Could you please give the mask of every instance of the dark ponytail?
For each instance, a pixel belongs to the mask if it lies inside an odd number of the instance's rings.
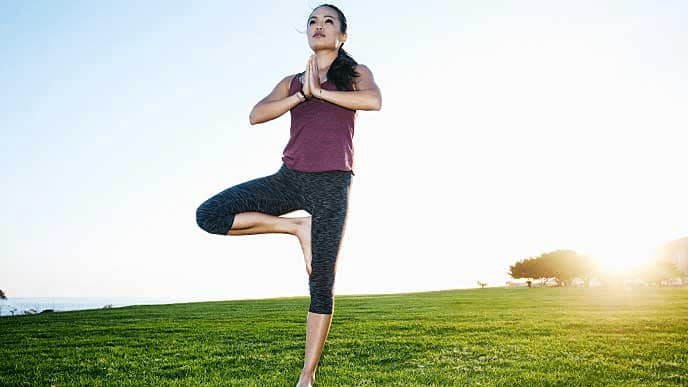
[[[330,67],[327,74],[328,79],[331,79],[336,86],[338,90],[349,91],[353,90],[353,77],[356,77],[360,75],[355,70],[355,68],[358,63],[340,46],[337,57],[333,62]]]
[[[326,78],[336,85],[337,90],[344,91],[353,91],[353,78],[361,75],[355,71],[355,67],[359,64],[343,49],[343,42],[339,47],[337,57],[330,66]],[[335,6],[330,4],[322,4],[313,9],[325,6],[329,7],[337,12],[340,22],[340,33],[346,33],[347,29],[347,23],[346,18],[341,10]]]

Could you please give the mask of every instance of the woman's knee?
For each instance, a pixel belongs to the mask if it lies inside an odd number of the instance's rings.
[[[318,267],[318,265],[314,265],[309,280],[310,294],[311,298],[310,302],[309,311],[314,313],[325,314],[332,314],[334,303],[334,268],[331,264],[329,267]]]
[[[197,208],[196,213],[196,222],[199,227],[208,233],[220,235],[226,235],[231,228],[235,215],[231,213],[224,213],[218,209],[217,205],[213,205],[212,201],[206,201]]]
[[[321,314],[332,314],[334,307],[334,295],[324,296],[317,296],[311,295],[311,301],[309,307],[309,312]]]

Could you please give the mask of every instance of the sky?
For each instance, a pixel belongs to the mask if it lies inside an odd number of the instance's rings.
[[[346,14],[349,27],[345,50],[371,69],[382,94],[381,111],[359,111],[354,134],[355,167],[345,236],[340,249],[335,294],[374,294],[476,287],[478,280],[497,287],[509,280],[509,264],[562,247],[593,255],[610,268],[626,268],[641,261],[659,244],[688,235],[688,181],[685,177],[688,118],[688,4],[680,1],[484,1],[374,2],[357,0],[332,2]],[[214,300],[308,295],[308,280],[298,239],[286,234],[227,236],[208,234],[196,225],[196,208],[209,197],[231,186],[277,172],[289,135],[290,113],[263,124],[249,125],[249,110],[284,77],[304,70],[310,51],[304,31],[307,17],[318,1],[229,2],[225,1],[27,1],[0,3],[0,201],[0,288],[10,297],[181,297]],[[287,216],[309,216],[299,210]]]

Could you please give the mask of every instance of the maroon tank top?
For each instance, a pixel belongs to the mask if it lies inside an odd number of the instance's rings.
[[[357,112],[314,97],[297,105],[290,110],[291,118],[290,138],[283,151],[282,161],[291,169],[306,172],[339,171],[350,171],[355,175],[353,169],[354,162],[353,158],[354,152],[353,146],[354,124]],[[291,95],[302,89],[302,84],[297,75],[291,81],[289,93]],[[336,86],[329,79],[321,84],[321,88],[328,90],[337,90]]]

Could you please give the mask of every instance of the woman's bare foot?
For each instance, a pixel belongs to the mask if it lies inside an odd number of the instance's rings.
[[[296,234],[300,242],[303,251],[307,274],[310,275],[312,270],[311,261],[312,263],[311,238],[311,217],[302,217],[300,218],[295,218],[297,225],[297,232]]]

